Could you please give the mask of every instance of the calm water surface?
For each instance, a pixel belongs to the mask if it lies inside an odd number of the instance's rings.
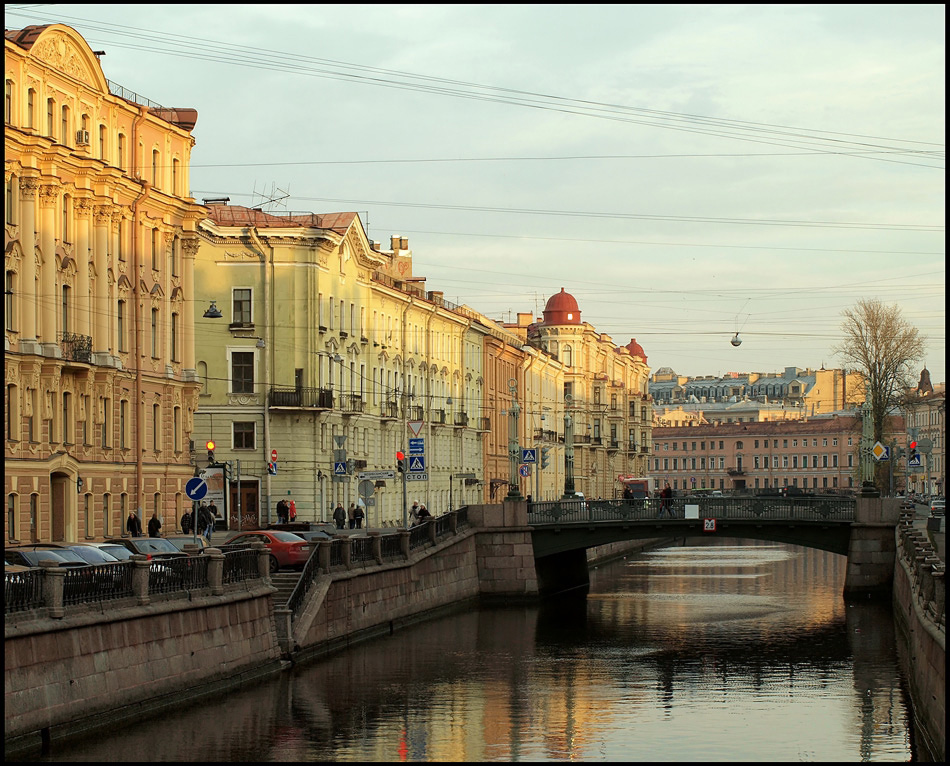
[[[57,748],[46,760],[145,761],[795,761],[906,761],[915,758],[909,708],[895,650],[892,617],[886,605],[844,603],[841,596],[846,563],[843,557],[799,547],[716,539],[631,556],[593,569],[590,595],[530,608],[480,609],[425,623],[283,674],[280,678],[86,741]]]

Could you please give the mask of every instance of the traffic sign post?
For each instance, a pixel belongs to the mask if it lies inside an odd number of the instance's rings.
[[[198,501],[205,497],[208,491],[208,485],[201,477],[193,477],[186,483],[185,488],[186,494],[192,501]]]

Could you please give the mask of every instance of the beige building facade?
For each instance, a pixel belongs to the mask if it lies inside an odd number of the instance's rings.
[[[121,89],[106,80],[96,55],[80,35],[67,26],[57,24],[7,31],[5,37],[5,387],[6,440],[5,445],[6,541],[85,540],[120,533],[131,510],[145,523],[153,511],[171,526],[185,505],[184,484],[192,474],[188,441],[196,399],[192,306],[196,223],[204,213],[187,195],[195,110],[169,109],[113,94]]]

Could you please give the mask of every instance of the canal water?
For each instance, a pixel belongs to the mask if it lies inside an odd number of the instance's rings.
[[[892,617],[888,605],[842,600],[845,557],[795,546],[718,539],[693,541],[616,560],[591,570],[591,593],[534,607],[474,609],[423,623],[295,669],[263,683],[53,750],[46,761],[566,761],[904,761],[916,759],[909,702],[897,659]]]

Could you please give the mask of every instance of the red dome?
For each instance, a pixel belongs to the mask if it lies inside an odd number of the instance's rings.
[[[577,302],[573,296],[565,292],[562,286],[560,293],[554,295],[548,300],[543,313],[544,324],[548,325],[581,324],[580,311]]]
[[[641,357],[645,363],[647,361],[647,357],[642,347],[638,344],[633,337],[628,345],[625,348],[629,351],[631,356],[636,357]]]

